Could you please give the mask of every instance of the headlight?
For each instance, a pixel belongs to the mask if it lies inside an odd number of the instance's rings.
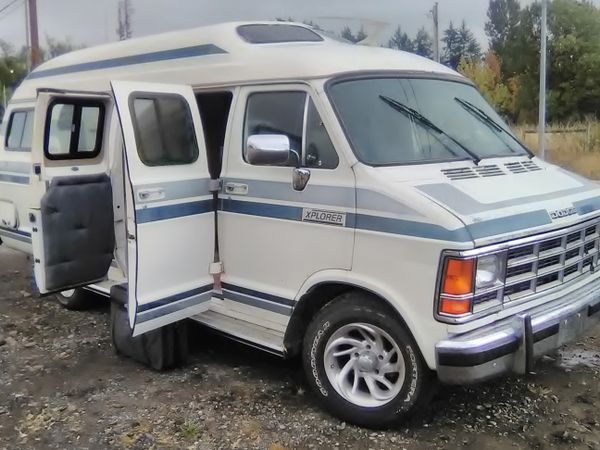
[[[504,282],[504,277],[505,255],[504,253],[500,254],[495,254],[482,256],[477,259],[477,266],[475,280],[476,289],[477,291],[492,287]]]

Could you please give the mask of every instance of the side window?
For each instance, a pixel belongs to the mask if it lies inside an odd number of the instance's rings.
[[[305,167],[332,169],[337,167],[339,160],[331,141],[312,100],[305,92],[292,92],[279,91],[255,93],[250,95],[247,102],[244,135],[243,141],[245,145],[249,136],[264,134],[283,134],[289,138],[291,149],[298,153]],[[293,166],[295,161],[290,161],[288,165]]]
[[[12,113],[9,119],[6,136],[5,146],[7,150],[22,151],[31,151],[31,145],[33,126],[33,118],[34,114],[33,110],[24,110],[22,111],[16,111]]]
[[[102,147],[102,137],[104,126],[105,105],[100,101],[74,100],[57,100],[51,104],[46,122],[45,147],[45,154],[50,160],[95,158],[100,152]]]
[[[182,98],[176,95],[137,94],[131,103],[132,114],[139,156],[143,163],[149,166],[157,166],[191,164],[197,160],[199,154],[193,121],[187,102]]]

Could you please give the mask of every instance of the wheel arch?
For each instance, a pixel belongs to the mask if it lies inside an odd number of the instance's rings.
[[[355,280],[337,280],[333,279],[330,281],[322,280],[313,284],[300,295],[294,308],[284,336],[284,346],[287,356],[293,357],[300,353],[305,332],[308,326],[320,309],[340,295],[350,291],[360,291],[375,297],[382,302],[405,328],[419,348],[420,343],[407,320],[407,315],[398,308],[397,304],[389,300],[389,296],[377,289]]]

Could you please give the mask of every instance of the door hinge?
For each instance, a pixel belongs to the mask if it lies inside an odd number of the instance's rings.
[[[209,274],[211,275],[215,275],[222,274],[224,271],[224,267],[223,263],[219,261],[220,262],[214,262],[210,264],[209,269]]]
[[[209,184],[209,191],[212,193],[216,192],[220,192],[222,187],[222,179],[218,178],[220,179],[210,179]]]

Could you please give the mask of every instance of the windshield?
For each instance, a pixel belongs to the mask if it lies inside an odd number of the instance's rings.
[[[449,80],[394,78],[357,79],[337,82],[330,87],[330,95],[357,156],[363,163],[375,166],[447,161],[469,159],[477,161],[482,158],[527,155],[527,151],[519,142],[502,119],[484,99],[475,87],[468,84]]]

